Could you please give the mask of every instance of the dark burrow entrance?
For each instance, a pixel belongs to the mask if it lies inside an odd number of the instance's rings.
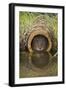
[[[48,39],[42,35],[36,35],[33,39],[31,43],[32,49],[34,51],[46,51],[48,47]]]

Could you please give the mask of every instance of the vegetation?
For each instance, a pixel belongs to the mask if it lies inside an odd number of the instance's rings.
[[[54,33],[52,33],[54,37],[53,39],[54,45],[54,46],[52,50],[53,51],[57,52],[55,51],[57,51],[57,46],[58,34],[57,36],[58,32],[58,15],[55,13],[56,14],[52,13],[46,13],[32,12],[20,12],[19,15],[19,31],[20,35],[19,33],[20,37],[20,42],[22,40],[22,44],[20,43],[20,44],[24,50],[25,46],[24,44],[27,42],[25,41],[26,33],[29,33],[27,32],[31,31],[33,24],[36,24],[34,22],[38,19],[36,18],[40,16],[40,21],[44,20],[45,21],[49,31]],[[57,76],[58,72],[58,61],[57,56],[56,56],[52,58],[53,59],[49,58],[49,62],[48,63],[45,67],[40,70],[35,69],[34,71],[35,67],[32,67],[32,64],[34,63],[29,63],[30,59],[32,60],[33,59],[38,60],[36,55],[35,54],[36,58],[31,56],[32,54],[25,51],[26,52],[20,52],[20,76],[19,74],[20,78],[29,77],[35,77],[39,76],[37,77],[46,76]],[[43,59],[46,59],[41,56],[43,55],[37,55],[41,58],[39,58],[41,62],[38,64],[42,65],[40,64],[43,63],[41,64],[45,63]],[[42,18],[43,16],[43,20]],[[50,54],[51,56],[51,53]],[[41,60],[42,58],[42,61]]]
[[[20,39],[23,38],[21,39],[25,39],[26,33],[31,30],[33,24],[37,17],[40,16],[42,17],[43,16],[49,30],[51,30],[51,28],[54,34],[53,37],[54,35],[53,43],[54,41],[54,45],[53,49],[54,47],[57,51],[57,43],[58,35],[57,37],[58,29],[58,17],[56,13],[55,14],[53,13],[43,13],[35,12],[37,13],[33,12],[20,12],[19,15],[19,23],[20,35]],[[41,18],[40,17],[40,19],[41,19]]]

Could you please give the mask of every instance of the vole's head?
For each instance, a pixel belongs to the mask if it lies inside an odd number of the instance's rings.
[[[36,35],[32,41],[32,49],[35,51],[42,51],[46,50],[48,45],[48,41],[47,38],[41,35],[37,35],[37,37]]]

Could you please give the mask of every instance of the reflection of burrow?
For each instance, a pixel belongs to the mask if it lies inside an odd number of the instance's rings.
[[[36,53],[32,53],[32,55],[30,52],[29,57],[29,62],[32,68],[32,69],[37,70],[42,70],[48,65],[50,61],[51,55],[50,53],[46,52],[40,53],[42,52],[38,53],[34,52]]]

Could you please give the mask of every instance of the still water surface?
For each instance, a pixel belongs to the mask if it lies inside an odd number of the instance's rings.
[[[57,54],[54,58],[51,53],[45,52],[36,52],[32,53],[24,52],[20,52],[20,69],[19,67],[20,71],[19,69],[20,73],[19,71],[20,76],[19,74],[20,78],[34,77],[41,77],[44,76],[42,77],[47,76],[57,76],[58,72],[58,65]]]

